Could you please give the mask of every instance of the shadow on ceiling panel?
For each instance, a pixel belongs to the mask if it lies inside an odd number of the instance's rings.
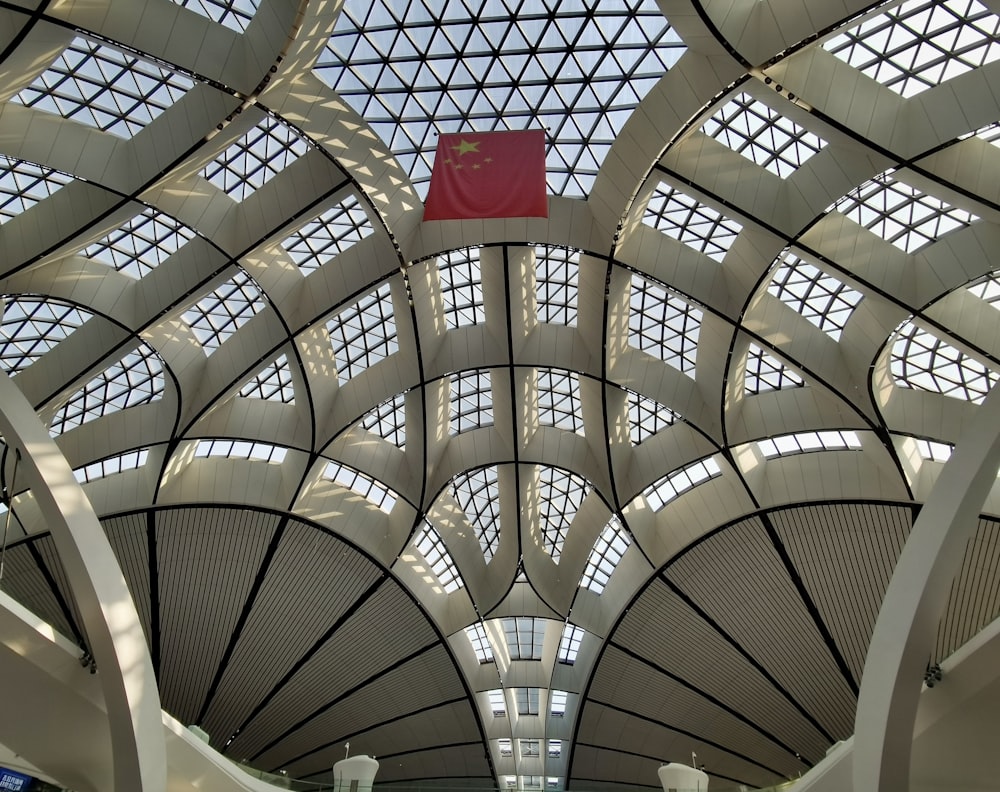
[[[612,638],[612,643],[623,647],[683,680],[698,690],[704,691],[769,732],[814,762],[823,757],[832,742],[757,669],[661,579],[655,578],[629,609]]]
[[[380,767],[377,777],[380,786],[384,783],[412,781],[429,782],[440,778],[461,779],[492,778],[490,764],[486,758],[482,741],[453,746],[446,746],[398,756],[379,756]]]
[[[1000,522],[990,519],[980,519],[978,528],[967,545],[961,568],[952,585],[946,610],[940,625],[933,659],[937,662],[947,657],[1000,615]]]
[[[380,757],[402,757],[411,753],[429,750],[445,745],[456,745],[476,740],[481,751],[486,749],[480,738],[481,733],[469,700],[464,697],[460,700],[408,715],[360,732],[343,735],[344,740],[331,743],[285,767],[294,778],[332,783],[331,769],[334,763],[344,758],[344,741],[350,741],[352,754],[365,754]]]
[[[782,685],[835,739],[843,739],[852,734],[856,699],[835,658],[807,608],[760,520],[753,518],[724,529],[688,550],[662,573]]]
[[[51,537],[38,537],[7,547],[4,563],[3,591],[50,625],[70,641],[77,643],[78,639],[74,626],[82,632],[82,624],[78,621],[72,625],[58,599],[57,592],[46,578],[32,551],[31,544],[43,541],[52,542]],[[40,551],[36,548],[42,563],[46,564]]]
[[[208,708],[202,726],[222,745],[306,653],[384,572],[344,542],[312,526],[292,520],[285,527],[245,625],[226,667],[217,691]]]
[[[305,716],[325,704],[342,698],[376,678],[405,658],[437,642],[437,636],[423,615],[394,581],[386,578],[359,606],[314,652],[246,727],[232,745],[232,749],[241,755],[253,755],[268,745],[275,736],[293,728]]]
[[[346,736],[371,727],[466,695],[465,690],[454,664],[443,645],[439,644],[405,663],[370,681],[343,700],[315,706],[300,727],[294,729],[252,758],[255,766],[280,768],[319,746],[334,742],[343,742]],[[385,753],[392,753],[392,746],[386,746]]]
[[[880,606],[895,564],[912,524],[911,508],[862,504],[833,504],[783,510],[771,513],[770,518],[808,592],[851,670],[856,683],[859,684],[868,647]]]
[[[279,520],[276,515],[248,510],[205,508],[160,511],[155,516],[161,644],[159,679],[163,707],[186,725],[196,722]]]
[[[611,646],[605,652],[591,683],[587,700],[608,704],[639,716],[688,733],[710,742],[719,743],[732,752],[768,768],[781,772],[786,772],[796,768],[795,747],[782,745],[760,726],[742,720],[725,708],[726,702],[717,703],[674,680],[663,670],[653,668]],[[626,747],[619,743],[613,747]]]

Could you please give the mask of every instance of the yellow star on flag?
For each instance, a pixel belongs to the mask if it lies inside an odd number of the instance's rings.
[[[461,156],[467,153],[479,153],[479,148],[480,143],[479,141],[473,142],[469,142],[463,138],[460,141],[459,145],[451,147],[453,151],[457,151],[459,156]]]

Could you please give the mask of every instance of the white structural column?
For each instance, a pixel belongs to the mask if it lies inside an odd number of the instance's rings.
[[[123,574],[90,503],[64,457],[17,386],[0,371],[0,428],[8,446],[21,452],[17,481],[30,487],[51,532],[86,629],[92,655],[96,659],[110,725],[115,792],[163,792],[166,788],[166,762],[159,694],[143,631]]]
[[[897,792],[908,789],[912,739],[922,679],[941,617],[947,604],[949,589],[962,561],[967,542],[976,529],[979,513],[992,486],[996,483],[1000,454],[1000,387],[995,387],[976,413],[945,466],[917,520],[895,568],[878,616],[866,659],[856,715],[853,767],[854,789],[869,792]]]

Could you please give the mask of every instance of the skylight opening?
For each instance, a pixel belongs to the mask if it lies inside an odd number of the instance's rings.
[[[584,433],[579,377],[576,373],[552,369],[537,369],[538,424],[550,426],[580,434]]]
[[[521,716],[539,715],[540,692],[540,688],[529,688],[522,687],[513,689],[517,714]]]
[[[582,628],[572,624],[570,622],[566,622],[561,636],[557,659],[559,663],[570,665],[574,664],[578,656],[580,647],[583,640],[586,635],[586,631]]]
[[[240,268],[234,276],[200,300],[183,314],[182,318],[189,324],[206,351],[210,354],[235,333],[238,328],[242,326],[265,307],[260,291],[248,274]]]
[[[449,491],[463,511],[474,530],[487,563],[491,561],[499,545],[500,511],[498,473],[495,465],[463,473],[453,479]]]
[[[327,325],[333,346],[339,381],[342,385],[375,363],[393,354],[398,350],[396,326],[394,316],[390,285],[385,283],[375,291],[339,312]]]
[[[845,430],[815,431],[787,434],[767,438],[757,443],[757,448],[766,459],[812,452],[835,450],[859,450],[863,447],[856,432]]]
[[[585,588],[597,595],[601,595],[621,559],[630,545],[630,539],[615,516],[612,516],[595,542],[588,559],[586,568],[579,584],[580,587]]]
[[[55,300],[26,296],[0,297],[5,302],[0,323],[0,365],[11,377],[26,368],[91,318],[92,314],[78,307]]]
[[[236,200],[241,202],[280,172],[292,162],[305,154],[309,147],[306,141],[294,130],[278,119],[267,116],[244,136],[232,144],[215,159],[206,166],[203,172],[204,177]]]
[[[768,287],[767,291],[828,335],[837,342],[852,313],[863,297],[861,293],[790,252],[786,252]]]
[[[195,236],[191,229],[167,215],[148,206],[143,211],[103,238],[85,248],[82,255],[105,264],[136,279],[140,279],[161,264]]]
[[[551,717],[562,717],[566,714],[568,699],[568,692],[560,690],[550,690],[549,695],[549,712]]]
[[[526,6],[513,13],[489,0],[471,0],[461,13],[423,3],[396,4],[388,0],[347,0],[315,69],[318,76],[372,125],[405,168],[422,198],[431,169],[437,133],[547,127],[548,141],[546,160],[549,193],[582,198],[589,193],[597,172],[624,119],[686,49],[653,0],[602,2],[598,14],[584,2],[564,2],[547,8]]]
[[[474,247],[450,252],[439,257],[439,272],[447,326],[452,329],[486,322],[480,263],[480,248]]]
[[[979,219],[977,216],[924,193],[896,179],[892,172],[886,172],[855,189],[835,204],[835,209],[899,249],[911,254],[934,242],[947,233],[968,226]]]
[[[576,327],[577,313],[579,266],[579,252],[571,249],[541,246],[536,248],[536,259],[535,275],[538,319],[542,322]]]
[[[464,587],[464,582],[452,557],[440,536],[432,526],[425,521],[424,525],[414,540],[414,545],[423,556],[444,592],[451,593]]]
[[[695,369],[698,340],[702,315],[702,311],[656,282],[633,273],[631,284],[629,324],[629,343],[632,347],[651,354],[684,373],[691,374]]]
[[[647,503],[654,512],[658,512],[670,502],[689,490],[709,480],[721,475],[721,469],[713,457],[706,457],[682,468],[672,472],[650,485],[643,493]]]
[[[998,380],[998,373],[909,321],[900,326],[892,346],[890,364],[895,383],[901,387],[931,392],[980,404]]]
[[[955,447],[951,444],[943,443],[920,438],[915,438],[918,451],[922,459],[942,463],[949,461]]]
[[[218,457],[259,461],[276,464],[280,464],[284,461],[287,451],[286,447],[257,442],[222,439],[207,439],[199,441],[195,451],[195,458],[201,458]]]
[[[661,183],[653,192],[643,217],[643,223],[657,230],[720,263],[742,230],[742,225],[673,187]]]
[[[500,738],[498,741],[498,752],[501,758],[506,758],[513,756],[512,740],[509,738]]]
[[[304,275],[321,267],[362,240],[373,234],[374,230],[369,218],[356,196],[350,195],[338,204],[332,207],[297,231],[285,238],[281,244]]]
[[[4,223],[27,210],[51,195],[74,179],[58,171],[6,156],[0,154],[0,224]]]
[[[486,632],[485,627],[482,622],[475,622],[464,630],[469,640],[475,654],[480,663],[484,664],[494,662],[494,655],[491,643]]]
[[[384,484],[359,471],[342,464],[330,461],[324,471],[323,477],[361,496],[387,514],[390,514],[398,499],[398,495]]]
[[[238,33],[243,33],[256,13],[259,0],[173,0],[174,2],[216,22]]]
[[[52,65],[29,86],[21,90],[11,101],[77,121],[124,138],[131,138],[181,98],[194,85],[186,76],[173,73],[107,46],[77,37],[61,54]]]
[[[506,715],[506,703],[503,689],[495,689],[487,692],[488,697],[492,712],[493,717],[502,717]]]
[[[493,404],[491,378],[488,369],[478,369],[453,375],[450,382],[450,433],[454,435],[462,432],[493,425]]]
[[[79,483],[87,483],[102,478],[138,468],[145,465],[148,457],[149,448],[141,448],[94,462],[78,468],[74,469],[74,476]]]
[[[510,660],[541,660],[546,623],[544,619],[529,617],[515,617],[502,619],[502,626],[506,641]]]
[[[968,287],[968,291],[974,296],[989,303],[1000,311],[1000,271],[996,271],[980,279]]]
[[[824,42],[824,49],[903,97],[910,97],[968,71],[975,69],[1000,58],[1000,19],[977,0],[909,0]]]
[[[540,749],[540,741],[536,739],[519,739],[519,753],[521,757],[533,758],[541,756]]]
[[[677,413],[654,400],[643,396],[637,393],[630,392],[628,396],[628,406],[629,438],[632,445],[638,445],[666,428],[673,425],[680,417]]]
[[[289,363],[286,354],[282,355],[259,372],[243,386],[239,392],[240,397],[253,398],[289,404],[294,403],[294,384]]]
[[[51,433],[57,435],[113,412],[148,403],[160,398],[165,387],[161,359],[146,343],[141,343],[137,349],[131,352],[90,381],[80,390],[76,392],[56,414],[51,423]]]
[[[795,372],[755,344],[750,344],[745,369],[745,379],[744,392],[751,395],[788,388],[804,387],[804,382]]]
[[[781,115],[769,106],[745,93],[741,93],[724,104],[703,126],[702,132],[783,179],[789,176],[810,158],[826,146],[826,141],[798,124]]]
[[[361,424],[363,428],[383,438],[401,449],[405,449],[406,427],[405,394],[400,393],[369,411],[362,419]]]
[[[558,468],[538,465],[538,494],[539,516],[543,549],[549,554],[554,562],[558,563],[567,534],[577,512],[590,490],[590,484],[580,476]]]
[[[549,739],[547,742],[548,745],[547,750],[547,754],[548,758],[559,759],[562,754],[562,740],[556,739]],[[549,778],[550,781],[557,781],[558,779]]]

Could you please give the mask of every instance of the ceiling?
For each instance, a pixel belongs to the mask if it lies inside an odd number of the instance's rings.
[[[1000,103],[988,87],[1000,80],[1000,2],[967,0],[888,2],[633,0],[392,2],[103,0],[99,4],[23,3],[3,12],[0,102],[0,363],[47,423],[100,517],[139,610],[166,710],[203,729],[230,759],[322,782],[346,749],[380,758],[379,782],[567,789],[655,786],[663,760],[703,763],[715,788],[770,785],[804,772],[850,734],[868,640],[896,558],[943,464],[1000,370]],[[438,133],[545,128],[549,218],[420,222]],[[3,484],[11,505],[3,587],[84,647],[88,643],[70,586],[32,492],[19,489],[11,453],[3,453]],[[944,658],[1000,614],[1000,495],[993,493],[955,582],[931,662]]]

